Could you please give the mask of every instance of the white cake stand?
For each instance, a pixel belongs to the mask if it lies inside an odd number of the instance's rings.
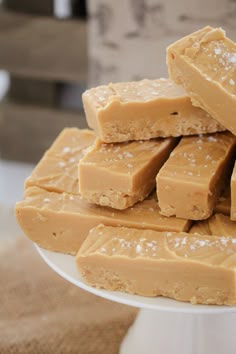
[[[52,269],[66,280],[83,289],[94,294],[113,301],[140,308],[139,313],[134,323],[128,332],[121,345],[120,354],[236,354],[236,307],[196,305],[193,305],[160,297],[154,298],[143,297],[135,295],[131,295],[119,292],[112,292],[98,289],[88,286],[82,279],[76,267],[74,257],[44,250],[36,246],[37,250],[44,260]]]

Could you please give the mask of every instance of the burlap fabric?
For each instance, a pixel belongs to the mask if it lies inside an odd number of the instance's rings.
[[[112,354],[118,353],[120,344],[127,330],[134,320],[136,313],[136,309],[108,301],[85,292],[65,281],[52,271],[40,258],[30,241],[22,237],[11,241],[4,240],[0,241],[0,354],[7,354],[73,354]]]

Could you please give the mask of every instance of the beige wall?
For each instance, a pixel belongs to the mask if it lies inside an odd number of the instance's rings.
[[[236,39],[236,0],[182,0],[178,1],[168,0],[88,0],[88,8],[90,16],[89,23],[89,61],[90,65],[89,76],[89,85],[92,86],[113,81],[121,81],[134,80],[146,77],[151,78],[163,76],[167,75],[165,60],[165,50],[167,45],[182,36],[196,30],[209,24],[213,26],[220,26],[226,29],[229,36]]]

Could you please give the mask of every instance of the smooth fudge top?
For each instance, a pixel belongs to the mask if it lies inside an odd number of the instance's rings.
[[[66,192],[75,194],[79,194],[78,177],[78,163],[85,153],[88,148],[95,140],[95,134],[91,131],[86,129],[82,130],[75,128],[65,128],[59,135],[47,152],[44,155],[29,177],[25,180],[25,187],[36,186],[52,191],[59,192]]]
[[[221,236],[232,236],[232,237],[236,236],[236,222],[231,220],[230,217],[219,213],[216,213],[218,214],[214,214],[208,221],[208,224],[212,235]]]
[[[188,231],[191,222],[188,220],[172,217],[167,218],[159,213],[160,209],[154,192],[148,199],[138,203],[133,207],[121,211],[88,203],[81,199],[80,195],[74,195],[66,193],[56,193],[47,191],[37,187],[31,187],[25,190],[24,199],[16,204],[17,209],[22,209],[27,208],[48,211],[49,213],[58,213],[58,217],[60,218],[64,212],[68,215],[76,214],[86,216],[88,223],[90,217],[97,217],[98,221],[105,223],[105,220],[114,220],[117,226],[124,224],[129,227],[139,227],[145,229],[181,231]]]
[[[172,152],[167,162],[160,171],[160,175],[164,173],[170,177],[177,179],[188,178],[192,181],[194,181],[199,184],[204,183],[209,180],[209,176],[213,177],[217,173],[218,167],[225,158],[226,154],[233,142],[236,142],[236,138],[229,131],[224,133],[217,133],[209,135],[204,135],[182,138],[179,144]]]
[[[189,95],[194,106],[201,107],[226,128],[236,135],[236,124],[234,118],[236,114],[236,44],[225,36],[225,32],[220,28],[213,28],[208,26],[179,40],[168,47],[167,52],[167,58],[169,74],[170,78],[177,84],[181,84]]]
[[[123,228],[118,228],[100,225],[90,231],[89,235],[79,251],[78,257],[82,257],[90,254],[100,254],[109,257],[119,256],[137,258],[145,258],[165,260],[174,260],[185,261],[189,260],[214,266],[223,266],[227,268],[236,268],[236,238],[230,237],[224,237],[204,235],[197,235],[184,233],[166,232],[160,232],[149,230],[143,230]],[[100,238],[101,242],[97,242],[98,238]],[[95,240],[97,241],[95,246]]]
[[[102,169],[103,168],[109,169],[109,172],[115,172],[119,174],[126,174],[131,175],[139,171],[153,158],[159,153],[161,154],[163,150],[164,151],[170,146],[172,141],[175,141],[175,138],[157,138],[146,141],[136,141],[120,143],[110,144],[105,144],[98,138],[93,146],[83,158],[80,162],[80,164],[88,164],[96,166]]]
[[[215,207],[215,213],[221,213],[229,216],[230,215],[231,205],[231,200],[230,189],[228,186],[222,196],[220,196],[217,203]]]
[[[190,227],[189,233],[194,234],[194,233],[199,234],[206,235],[223,236],[230,236],[234,237],[236,234],[236,222],[232,221],[229,216],[219,213],[215,213],[217,214],[212,215],[209,219],[195,222],[191,228]]]
[[[145,79],[138,81],[128,82],[112,83],[87,90],[83,95],[83,97],[87,96],[93,101],[95,106],[102,109],[113,101],[117,100],[125,103],[137,101],[138,102],[144,102],[158,98],[174,98],[185,97],[187,96],[183,88],[177,85],[168,79],[162,78],[154,80]]]
[[[182,87],[177,85],[168,79],[161,79],[151,80],[145,79],[140,81],[113,83],[89,89],[83,95],[83,103],[87,121],[89,126],[96,130],[101,140],[107,143],[118,142],[133,140],[146,140],[157,137],[165,137],[187,135],[191,135],[201,133],[208,133],[225,130],[225,128],[221,125],[206,112],[200,108],[194,107],[191,102],[190,98],[185,92]]]
[[[77,161],[84,154],[86,149],[94,142],[95,136],[94,132],[88,129],[69,128],[65,128],[58,136],[50,148],[46,153],[48,155],[61,158],[67,161],[74,157]],[[71,163],[74,162],[72,159]]]
[[[208,26],[203,29],[192,34],[182,39],[174,44],[174,50],[172,46],[168,47],[173,51],[171,55],[175,55],[174,53],[176,52],[185,57],[186,60],[194,66],[199,67],[205,78],[209,81],[213,80],[219,82],[221,86],[233,95],[236,95],[236,44],[225,36],[225,31],[220,28],[213,28]]]
[[[194,234],[207,235],[211,235],[211,232],[208,224],[208,220],[199,220],[201,221],[196,221],[192,226],[189,231],[190,234]]]

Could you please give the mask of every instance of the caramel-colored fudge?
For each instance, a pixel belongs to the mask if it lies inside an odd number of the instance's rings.
[[[85,153],[86,149],[95,141],[95,134],[89,130],[82,130],[75,128],[66,128],[61,132],[48,151],[44,155],[41,160],[33,171],[30,177],[27,178],[25,184],[25,188],[32,186],[37,186],[47,190],[61,193],[62,192],[66,192],[74,194],[79,194],[78,177],[78,163],[79,161]]]
[[[126,292],[146,296],[164,296],[183,301],[189,301],[194,304],[198,303],[224,305],[236,305],[236,238],[211,236],[191,235],[183,233],[159,232],[144,230],[98,226],[90,231],[77,256],[76,261],[80,272],[86,282],[95,287]]]
[[[219,213],[215,213],[217,214],[212,215],[209,219],[195,222],[192,226],[189,231],[189,233],[194,234],[208,235],[221,236],[227,236],[236,237],[236,222],[231,220],[229,216]]]
[[[209,227],[208,220],[202,220],[200,221],[196,221],[192,226],[189,231],[190,234],[210,235],[211,235],[211,232]]]
[[[159,170],[168,157],[177,142],[176,138],[159,138],[146,141],[135,141],[126,143],[110,144],[104,144],[98,138],[94,145],[81,160],[79,164],[79,189],[81,196],[89,202],[118,209],[125,209],[148,196],[154,188],[156,175]]]
[[[231,220],[230,221],[230,217],[222,214],[214,214],[208,221],[209,228],[210,230],[212,235],[219,236],[229,236],[236,237],[236,222]]]
[[[231,210],[231,218],[232,220],[236,220],[236,163],[235,163],[233,171],[231,178]]]
[[[213,28],[208,26],[199,31],[185,37],[170,45],[167,50],[167,59],[170,78],[177,84],[182,85],[190,97],[194,106],[200,107],[207,112],[226,128],[236,135],[236,122],[235,118],[236,114],[236,44],[225,36],[225,32],[220,28]]]
[[[63,253],[76,254],[91,228],[101,223],[113,226],[123,226],[144,229],[180,231],[188,231],[190,225],[190,221],[173,217],[169,218],[160,215],[157,201],[155,195],[144,201],[137,204],[133,207],[122,211],[90,204],[81,199],[78,195],[74,195],[66,193],[56,193],[47,191],[37,187],[29,187],[25,192],[24,200],[16,204],[16,215],[18,223],[29,238],[40,246],[47,249]]]
[[[145,79],[141,81],[110,84],[106,86],[100,86],[86,91],[83,95],[83,102],[87,120],[89,126],[96,131],[102,141],[107,143],[134,140],[145,140],[157,137],[165,137],[196,134],[203,133],[210,133],[225,130],[222,126],[203,110],[192,106],[190,99],[182,88],[176,85],[168,79],[150,80]]]
[[[223,188],[225,188],[226,179],[230,175],[232,162],[232,157],[234,153],[236,138],[229,132],[208,135],[189,137],[183,137],[177,147],[175,148],[157,176],[157,192],[159,204],[162,214],[168,216],[175,215],[178,217],[194,220],[199,220],[208,218],[212,213]]]
[[[220,198],[219,196],[219,198],[214,211],[216,213],[221,213],[230,216],[231,206],[231,201],[230,188],[227,188],[226,190]]]

